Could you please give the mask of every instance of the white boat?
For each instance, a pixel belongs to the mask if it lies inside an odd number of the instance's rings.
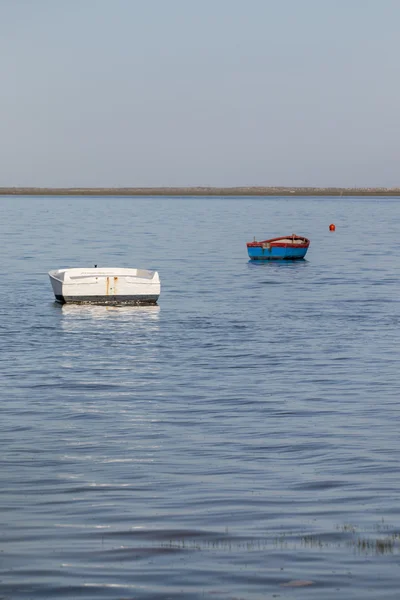
[[[53,270],[48,273],[56,300],[61,303],[73,303],[119,305],[147,305],[156,304],[160,294],[160,279],[157,271],[126,268],[95,268],[73,268]]]

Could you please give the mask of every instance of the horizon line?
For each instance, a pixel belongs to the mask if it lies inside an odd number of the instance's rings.
[[[76,186],[69,187],[65,186],[47,186],[43,187],[35,186],[0,186],[0,195],[100,195],[147,196],[151,195],[162,196],[214,196],[227,195],[231,196],[296,195],[306,196],[311,195],[347,196],[364,195],[400,195],[400,187],[345,187],[327,186],[323,187],[309,186],[150,186],[132,187],[124,186],[98,187]]]

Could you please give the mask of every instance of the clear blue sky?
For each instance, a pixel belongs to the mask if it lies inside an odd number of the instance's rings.
[[[177,186],[194,185],[400,186],[400,0],[0,0],[0,186]]]

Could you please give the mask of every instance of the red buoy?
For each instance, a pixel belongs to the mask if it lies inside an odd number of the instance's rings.
[[[335,231],[336,228],[334,224],[333,223],[329,225],[329,230],[331,231]]]

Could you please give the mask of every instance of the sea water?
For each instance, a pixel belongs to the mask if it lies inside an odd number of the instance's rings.
[[[1,600],[220,598],[224,600],[306,599],[398,599],[400,550],[399,230],[400,206],[399,198],[230,198],[0,197],[1,267],[0,302],[0,596]],[[47,272],[52,268],[94,266],[157,269],[163,290],[157,307],[60,306],[55,303]],[[304,262],[249,263],[245,242],[294,233],[312,239]]]

